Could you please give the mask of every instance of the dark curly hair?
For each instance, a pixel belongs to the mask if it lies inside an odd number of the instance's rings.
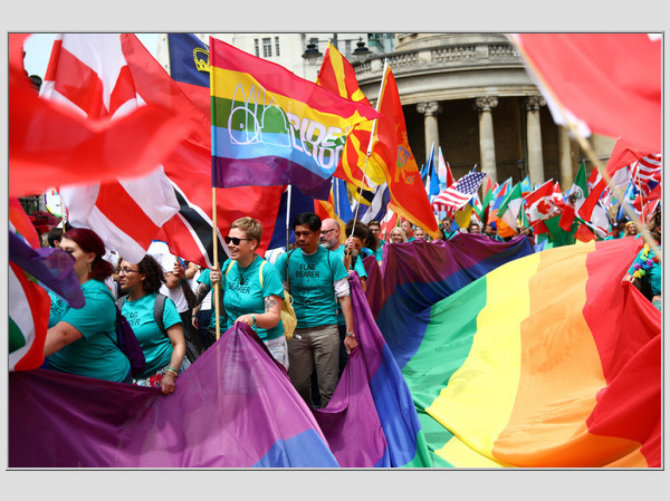
[[[145,274],[145,279],[143,282],[143,290],[148,293],[157,292],[165,281],[163,269],[161,265],[150,255],[147,254],[137,265],[140,273]]]

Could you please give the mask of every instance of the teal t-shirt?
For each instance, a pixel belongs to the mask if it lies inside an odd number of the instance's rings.
[[[196,281],[200,283],[203,283],[212,289],[212,283],[210,278],[210,274],[211,270],[207,268],[200,274]],[[219,316],[219,322],[222,330],[225,328],[226,322],[225,310],[221,310]],[[210,323],[208,328],[215,331],[216,323],[216,319],[213,313],[210,318]],[[226,259],[220,264],[222,272],[226,269],[229,263],[229,259]],[[212,314],[215,310],[214,299],[214,295],[212,293],[212,304],[211,308]]]
[[[276,296],[284,299],[284,287],[273,264],[257,255],[248,267],[242,269],[236,261],[229,261],[223,272],[223,306],[226,311],[226,328],[230,329],[241,315],[265,313],[265,297]],[[284,325],[281,320],[272,329],[263,329],[257,326],[253,328],[262,340],[275,339],[284,335]],[[261,287],[260,272],[261,265],[263,265],[263,286]]]
[[[354,269],[361,278],[367,278],[367,273],[363,264],[362,259],[363,257],[362,252],[356,260],[354,265]],[[345,325],[345,320],[341,308],[339,301],[337,301],[337,321],[338,325]],[[345,245],[341,245],[337,249],[331,252],[335,253],[338,257],[343,263],[345,249]]]
[[[661,264],[653,261],[649,269],[643,268],[646,274],[640,279],[648,281],[653,295],[661,295],[662,287],[662,279]],[[653,250],[650,250],[646,258],[644,256],[645,249],[643,248],[638,254],[628,270],[628,274],[633,275],[636,270],[635,265],[644,263],[648,260],[653,260],[655,254]],[[662,252],[660,245],[658,250]]]
[[[239,316],[246,314],[261,314],[265,312],[265,298],[274,295],[284,299],[284,290],[279,274],[273,265],[257,255],[247,268],[241,268],[236,261],[232,261],[232,266],[228,266],[223,271],[224,293],[224,307],[227,317],[226,328],[230,328]],[[263,341],[277,338],[285,334],[281,318],[277,325],[270,329],[264,329],[256,326],[254,330]],[[260,276],[261,264],[263,282],[261,287]]]
[[[66,301],[52,291],[48,290],[47,292],[51,300],[50,313],[48,324],[48,328],[50,328],[57,324],[62,318],[69,307]]]
[[[121,311],[128,321],[139,342],[145,356],[146,370],[139,378],[148,377],[168,365],[172,357],[173,347],[168,336],[162,332],[155,321],[153,311],[157,293],[150,293],[136,300],[126,298]],[[162,318],[165,329],[181,323],[181,318],[174,303],[170,298],[166,298]]]
[[[337,324],[337,305],[334,288],[334,282],[349,277],[342,261],[332,252],[319,245],[317,252],[311,255],[306,255],[299,249],[290,252],[289,261],[289,292],[293,296],[298,328],[303,328]],[[275,266],[283,280],[286,281],[286,264],[287,254],[285,253],[278,258]]]
[[[90,279],[81,286],[85,301],[84,307],[78,309],[72,308],[67,305],[58,321],[63,321],[73,326],[81,333],[83,337],[64,347],[49,357],[49,368],[59,371],[89,377],[118,382],[123,382],[130,372],[130,361],[118,347],[115,323],[116,319],[116,311],[114,299],[110,291],[104,283],[97,280]]]

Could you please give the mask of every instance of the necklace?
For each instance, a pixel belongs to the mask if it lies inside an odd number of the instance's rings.
[[[239,282],[240,286],[245,284],[246,276],[245,278],[246,273],[253,262],[253,259],[252,262],[243,269],[239,264],[239,261],[237,264],[238,268],[238,272],[240,276]]]

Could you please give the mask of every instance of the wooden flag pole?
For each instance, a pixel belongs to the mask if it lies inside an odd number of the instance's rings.
[[[212,187],[212,217],[213,239],[213,253],[214,261],[213,265],[214,269],[219,269],[218,257],[217,218],[216,188]],[[216,333],[215,337],[217,341],[220,336],[220,310],[219,301],[221,286],[221,281],[217,286],[213,288],[213,294],[215,318],[215,331]]]
[[[377,118],[374,118],[372,127],[363,171],[363,180],[358,192],[358,199],[354,215],[352,229],[350,236],[350,238],[353,237],[354,230],[357,219],[360,206],[360,202],[367,169],[368,161],[372,151],[375,131],[377,123]],[[379,112],[382,96],[382,92],[384,87],[388,64],[388,59],[385,57],[381,82],[380,87],[379,96],[376,105],[376,111]]]

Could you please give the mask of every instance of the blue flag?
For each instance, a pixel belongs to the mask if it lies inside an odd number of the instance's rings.
[[[200,86],[210,87],[209,61],[209,47],[194,35],[189,33],[168,33],[168,43],[171,75],[174,80]]]

